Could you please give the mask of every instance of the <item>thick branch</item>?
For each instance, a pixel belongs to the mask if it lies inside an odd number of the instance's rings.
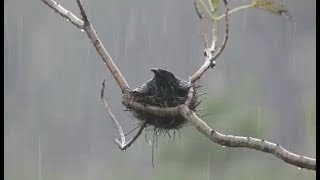
[[[295,154],[285,149],[281,146],[277,144],[266,141],[265,140],[248,137],[237,136],[231,135],[226,135],[222,134],[215,130],[211,128],[203,121],[192,111],[185,105],[181,105],[176,107],[172,107],[166,108],[147,105],[144,105],[129,99],[125,98],[123,100],[123,104],[129,108],[142,112],[146,112],[151,113],[158,116],[172,116],[181,115],[202,133],[212,141],[219,144],[223,146],[234,147],[241,147],[253,149],[264,152],[272,154],[281,159],[287,163],[303,168],[314,170],[316,169],[316,159],[311,158]]]
[[[97,35],[90,22],[88,25],[84,27],[84,29],[86,32],[89,38],[93,44],[97,51],[101,57],[105,64],[108,68],[112,74],[122,91],[122,92],[130,88],[128,84],[117,67],[113,61],[111,57],[104,47]]]
[[[281,146],[277,144],[273,143],[260,139],[255,138],[238,136],[230,135],[226,135],[222,134],[217,131],[212,129],[203,121],[192,111],[185,106],[182,108],[180,108],[180,113],[194,126],[202,133],[210,139],[210,140],[223,146],[234,147],[243,147],[257,150],[272,154],[281,159],[287,163],[303,168],[314,170],[316,169],[316,159],[311,158],[295,154],[285,149]]]
[[[68,11],[60,5],[53,0],[42,0],[42,1],[57,12],[62,16],[68,19],[79,28],[84,30],[93,44],[97,51],[108,68],[112,74],[122,91],[123,92],[128,89],[129,89],[129,85],[128,84],[117,67],[113,61],[111,57],[104,47],[97,35],[91,23],[89,22],[85,14],[82,6],[80,1],[78,0],[77,0],[78,6],[79,4],[81,14],[85,17],[81,17],[87,22],[85,23],[70,12]]]

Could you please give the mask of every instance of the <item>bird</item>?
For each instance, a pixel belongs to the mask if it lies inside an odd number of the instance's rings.
[[[169,101],[176,98],[186,97],[187,94],[191,86],[190,83],[174,76],[174,74],[164,69],[158,68],[154,68],[150,70],[154,73],[154,77],[139,87],[133,90],[133,92],[140,96],[152,96],[157,98],[161,98],[166,100]]]
[[[177,77],[172,73],[167,70],[158,68],[154,68],[150,70],[154,73],[154,77],[143,84],[139,87],[133,90],[133,96],[134,100],[145,105],[153,105],[159,107],[175,107],[179,105],[184,104],[188,98],[188,93],[190,89],[193,85],[189,81],[185,81]],[[187,121],[182,117],[178,115],[170,116],[172,115],[161,116],[155,115],[151,113],[140,111],[134,111],[134,116],[139,119],[146,121],[148,125],[152,125],[156,128],[162,130],[178,129],[182,127]],[[189,105],[189,109],[192,110],[196,109],[197,97],[194,90],[192,98]]]

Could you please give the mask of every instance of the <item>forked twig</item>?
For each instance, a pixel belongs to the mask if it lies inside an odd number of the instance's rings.
[[[82,2],[81,4],[80,0],[76,0],[79,8],[80,9],[80,13],[82,17],[83,21],[84,19],[85,27],[87,24],[85,23],[89,23],[88,19],[83,7]]]
[[[221,45],[215,54],[215,50],[216,48],[215,45],[215,41],[217,40],[215,37],[215,30],[213,30],[212,35],[213,35],[212,40],[213,38],[211,47],[206,49],[205,52],[206,58],[205,62],[198,70],[195,74],[191,76],[191,83],[193,83],[199,79],[201,78],[201,77],[209,68],[214,66],[215,65],[215,61],[220,55],[223,51],[226,45],[229,35],[229,27],[228,10],[229,12],[228,4],[227,0],[223,0],[225,7],[225,31],[224,38]]]
[[[86,32],[88,37],[91,41],[93,45],[96,49],[108,69],[112,74],[119,86],[123,94],[127,89],[128,91],[130,88],[128,84],[109,54],[104,47],[97,35],[97,34],[92,25],[88,19],[85,12],[80,0],[76,0],[79,7],[81,15],[83,20],[80,19],[53,0],[42,0],[43,2],[53,9],[59,14],[63,17],[67,18],[73,24],[77,27]]]
[[[84,22],[76,16],[56,2],[52,0],[42,0],[42,1],[56,12],[61,15],[61,16],[65,18],[78,28],[83,29],[84,25]]]
[[[139,129],[139,130],[133,138],[132,138],[127,142],[126,142],[124,133],[123,132],[122,128],[120,124],[116,119],[107,103],[107,102],[104,98],[105,80],[104,80],[102,84],[101,95],[101,100],[106,108],[108,113],[113,121],[116,128],[117,128],[120,135],[120,141],[119,139],[115,139],[115,142],[119,147],[122,151],[124,151],[129,147],[131,146],[134,141],[138,138],[145,127],[146,123],[146,121],[143,122]]]
[[[197,14],[200,20],[200,28],[201,34],[204,44],[205,49],[209,48],[208,47],[208,41],[205,34],[204,29],[205,29],[204,26],[204,17],[205,17],[203,12],[200,12],[199,6],[197,2],[199,0],[194,0],[194,6]]]

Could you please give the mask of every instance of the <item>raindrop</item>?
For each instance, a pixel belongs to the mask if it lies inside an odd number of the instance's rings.
[[[5,5],[4,7],[4,25],[5,27],[4,26],[5,33],[5,37],[4,35],[5,39],[6,42],[4,43],[7,44],[8,48],[7,49],[8,55],[8,59],[10,59],[11,51],[10,45],[11,45],[9,40],[7,40],[11,37],[9,37],[8,24],[8,20],[7,9]]]
[[[18,45],[18,59],[21,60],[23,59],[22,53],[23,47],[22,48],[23,44],[23,37],[24,27],[23,18],[25,17],[21,16],[20,17],[19,22],[17,22],[17,31],[18,37],[17,35]]]
[[[166,14],[163,18],[163,32],[166,33],[167,31],[167,18]]]
[[[41,144],[41,140],[39,135],[38,140],[38,160],[37,165],[38,169],[37,167],[38,176],[38,180],[41,180],[42,178],[42,155]]]
[[[126,150],[127,149],[122,150],[125,152]]]
[[[84,29],[81,29],[81,32],[84,32]]]
[[[4,24],[5,28],[4,26],[5,30],[5,34],[9,33],[8,32],[8,25],[7,21],[8,23],[7,16],[7,10],[5,5],[4,10]]]
[[[148,46],[152,47],[152,39],[151,36],[152,38],[151,33],[149,30],[147,35],[148,41]]]
[[[261,116],[260,105],[257,110],[257,117],[258,115],[257,120],[258,120],[257,125],[257,137],[260,137],[260,132],[261,120],[260,116],[261,118],[260,114]]]

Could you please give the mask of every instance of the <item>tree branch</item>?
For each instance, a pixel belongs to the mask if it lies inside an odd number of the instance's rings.
[[[231,14],[235,12],[249,8],[254,6],[254,4],[252,3],[244,5],[243,5],[230,10],[228,14],[230,15]],[[223,18],[224,16],[225,18],[225,14],[221,14],[223,15],[216,17],[218,18],[215,18],[217,21]]]
[[[217,143],[223,146],[234,147],[243,147],[253,149],[272,154],[290,164],[303,168],[314,170],[316,169],[316,159],[311,158],[295,154],[285,149],[280,145],[263,140],[249,137],[245,137],[221,134],[217,131],[212,129],[193,112],[188,107],[193,95],[193,88],[190,88],[188,95],[188,99],[185,104],[175,107],[157,107],[139,103],[133,100],[127,90],[129,90],[129,86],[99,39],[95,31],[87,17],[80,1],[77,0],[83,20],[81,20],[54,1],[52,0],[41,0],[46,4],[53,9],[63,17],[67,18],[69,21],[77,27],[85,31],[104,62],[117,82],[123,93],[123,99],[122,103],[127,107],[136,111],[145,112],[159,116],[175,116],[180,115],[183,117],[213,142]],[[217,52],[213,55],[215,47],[215,40],[213,40],[211,47],[205,62],[201,68],[191,77],[191,83],[194,84],[212,64],[215,60],[222,52],[227,42],[229,29],[227,0],[223,0],[225,7],[225,33],[223,42]],[[143,122],[138,132],[129,142],[125,143],[125,136],[120,125],[112,113],[107,103],[103,98],[104,93],[103,92],[105,84],[103,82],[103,88],[101,92],[101,99],[120,134],[120,140],[117,139],[116,142],[120,148],[124,151],[138,138],[147,122]]]
[[[80,0],[76,0],[79,8],[80,9],[80,13],[85,23],[85,24],[89,22],[89,21],[85,12],[82,4]]]
[[[253,149],[264,152],[270,153],[289,164],[295,165],[300,168],[304,168],[312,170],[316,170],[316,159],[311,158],[293,153],[285,149],[281,146],[277,144],[273,143],[260,139],[250,137],[246,137],[230,135],[226,135],[222,134],[215,130],[211,128],[192,111],[185,105],[181,105],[176,107],[170,107],[166,108],[153,106],[149,105],[144,105],[129,99],[123,99],[123,104],[129,108],[133,109],[137,111],[150,113],[159,116],[174,116],[181,115],[196,128],[213,142],[217,143],[223,146],[232,147],[240,147]]]
[[[209,138],[210,140],[223,146],[234,147],[243,147],[253,149],[264,152],[272,154],[281,159],[287,163],[303,168],[314,170],[316,169],[316,159],[311,158],[300,155],[295,154],[285,149],[281,146],[277,144],[273,143],[260,139],[249,137],[238,136],[230,135],[226,135],[222,134],[217,131],[212,129],[203,121],[192,111],[185,106],[182,107],[184,108],[180,108],[180,114],[190,122],[195,127],[203,134]]]
[[[80,0],[77,0],[78,5],[80,9],[80,11],[83,17],[82,17],[85,22],[84,22],[68,11],[60,5],[53,0],[42,0],[43,2],[53,9],[59,14],[63,17],[64,17],[70,20],[70,22],[77,26],[79,28],[84,30],[99,54],[107,67],[112,74],[119,86],[122,92],[123,92],[130,89],[130,87],[113,61],[111,57],[104,47],[97,35],[92,25],[85,14],[85,12],[81,3]]]
[[[110,108],[107,103],[107,102],[104,98],[105,80],[104,80],[102,84],[101,95],[101,100],[107,110],[107,111],[110,116],[110,117],[113,121],[116,128],[117,128],[120,135],[120,141],[119,139],[115,139],[115,143],[117,144],[122,151],[124,151],[134,143],[137,138],[138,138],[145,127],[146,123],[146,121],[143,122],[140,127],[139,130],[133,138],[132,138],[127,142],[126,143],[125,136],[126,136],[123,132],[122,128],[120,124],[115,117],[112,112]]]
[[[52,0],[41,0],[56,12],[56,13],[60,14],[60,15],[68,20],[77,27],[81,29],[83,28],[84,24],[84,22],[76,16],[69,11],[67,10],[56,2]]]
[[[225,7],[225,32],[223,41],[221,45],[215,54],[213,54],[216,48],[215,46],[217,38],[215,38],[215,31],[213,28],[212,39],[212,43],[211,47],[206,49],[205,52],[206,60],[205,62],[194,75],[191,76],[191,83],[193,83],[199,79],[201,78],[201,77],[210,67],[214,67],[215,63],[215,61],[220,55],[224,49],[226,45],[229,35],[229,26],[228,13],[229,9],[228,8],[228,4],[227,0],[223,0]]]
[[[207,50],[208,46],[208,41],[204,32],[205,28],[204,30],[204,13],[200,12],[199,6],[198,5],[197,0],[194,0],[194,4],[195,10],[200,20],[200,29],[202,38],[204,43],[204,46]]]

